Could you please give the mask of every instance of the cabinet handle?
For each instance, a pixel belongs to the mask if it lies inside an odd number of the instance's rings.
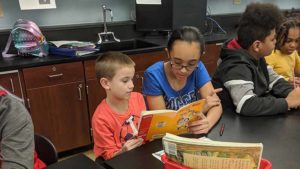
[[[78,88],[79,98],[80,102],[82,99],[82,92],[81,87],[82,89],[82,84],[79,84]]]
[[[93,130],[94,129],[90,128],[90,136],[93,137]]]
[[[143,76],[137,74],[136,77],[137,81],[139,79],[141,79],[141,84],[143,87]]]
[[[86,86],[86,90],[87,96],[89,93],[89,88],[87,84]]]
[[[10,82],[12,91],[12,93],[15,93],[14,84],[13,85],[13,80],[14,79],[10,78]]]
[[[31,99],[27,98],[27,103],[29,110],[31,108],[30,104],[30,100]]]
[[[141,76],[140,75],[141,81],[142,87],[143,85],[143,76]]]
[[[63,73],[59,73],[59,74],[48,75],[49,78],[56,78],[64,76],[63,75]]]

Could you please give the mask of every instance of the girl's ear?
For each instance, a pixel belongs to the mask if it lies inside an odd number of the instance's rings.
[[[169,52],[167,48],[164,49],[166,53],[168,59],[170,59],[170,57]]]
[[[104,78],[104,77],[100,79],[99,82],[104,89],[106,90],[110,90],[110,80],[106,78]]]

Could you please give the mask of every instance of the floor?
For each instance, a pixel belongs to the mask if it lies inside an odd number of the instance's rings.
[[[93,150],[90,150],[83,153],[88,157],[93,160],[95,160],[95,158]]]
[[[88,157],[93,160],[95,160],[95,156],[94,155],[93,150],[87,150],[89,151],[81,152]],[[75,154],[65,157],[59,159],[59,161],[62,161],[71,157],[77,154]],[[79,154],[81,154],[80,152]]]

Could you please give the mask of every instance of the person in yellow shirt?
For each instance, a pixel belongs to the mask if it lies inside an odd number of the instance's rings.
[[[282,76],[293,85],[296,86],[300,86],[300,62],[299,53],[297,52],[297,48],[299,44],[300,40],[300,22],[293,18],[291,18],[286,20],[286,21],[282,23],[277,32],[277,35],[276,40],[277,40],[275,48],[275,49],[270,56],[265,57],[267,63],[273,68],[275,72]]]

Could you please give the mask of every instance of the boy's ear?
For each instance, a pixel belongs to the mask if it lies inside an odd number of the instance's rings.
[[[105,90],[109,90],[110,88],[110,83],[109,79],[103,77],[103,78],[100,79],[99,82],[101,85]]]
[[[252,47],[253,51],[258,52],[259,52],[261,43],[261,41],[257,40],[255,42],[254,40]]]

